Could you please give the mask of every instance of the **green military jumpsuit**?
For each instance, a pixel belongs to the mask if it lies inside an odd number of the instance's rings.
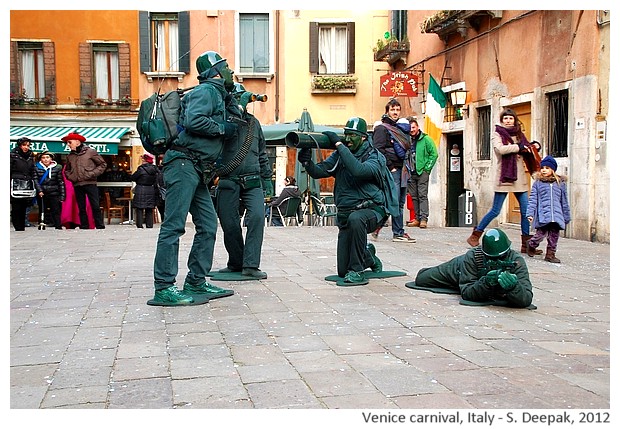
[[[256,272],[260,266],[265,220],[265,197],[262,184],[270,182],[273,172],[266,151],[266,142],[259,121],[252,115],[245,110],[242,114],[237,108],[237,112],[248,125],[240,126],[237,139],[227,144],[223,150],[221,164],[225,166],[240,150],[248,133],[252,135],[252,141],[249,151],[240,165],[229,174],[220,177],[217,189],[217,212],[224,235],[224,244],[228,254],[227,269],[234,272]],[[240,219],[240,203],[242,209],[245,209],[244,224],[247,229],[244,241]]]
[[[498,285],[489,284],[486,274],[493,268],[489,267],[490,258],[484,255],[481,248],[477,246],[467,251],[467,252],[437,266],[421,269],[416,276],[415,282],[416,286],[435,288],[450,288],[459,290],[463,299],[476,302],[482,302],[496,300],[506,300],[511,307],[524,308],[530,306],[533,296],[532,287],[527,266],[522,256],[510,248],[502,259],[503,261],[516,261],[516,266],[511,272],[517,276],[517,284],[509,291],[503,289]]]
[[[154,281],[155,291],[174,286],[178,272],[179,238],[184,234],[188,213],[191,213],[195,229],[195,233],[187,264],[189,270],[185,280],[185,284],[198,285],[204,282],[211,269],[217,228],[217,217],[209,189],[203,178],[205,171],[211,169],[221,153],[224,142],[225,126],[225,99],[227,92],[222,79],[207,78],[205,72],[198,75],[199,85],[183,96],[180,123],[184,128],[173,146],[165,153],[163,172],[166,191],[166,204],[164,221],[160,228],[154,264]]]
[[[336,150],[325,160],[316,164],[310,161],[305,164],[306,170],[311,177],[319,179],[334,176],[334,198],[338,213],[335,224],[339,227],[337,250],[337,271],[339,277],[345,277],[349,271],[360,272],[371,267],[374,261],[373,256],[367,245],[367,235],[381,225],[390,213],[397,211],[397,206],[387,201],[386,194],[394,191],[387,173],[385,157],[371,145],[366,139],[354,154],[344,144],[336,146]]]

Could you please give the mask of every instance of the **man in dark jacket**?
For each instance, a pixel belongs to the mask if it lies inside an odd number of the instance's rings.
[[[45,151],[39,155],[39,161],[36,165],[35,174],[35,185],[37,189],[37,200],[39,208],[39,224],[47,224],[55,227],[55,229],[62,229],[61,220],[61,212],[62,202],[65,200],[66,192],[65,184],[62,175],[62,167],[55,162],[52,153]]]
[[[410,237],[404,230],[403,212],[407,193],[407,174],[403,171],[404,159],[398,156],[394,146],[400,144],[404,147],[405,151],[404,153],[410,149],[410,136],[402,132],[397,126],[397,122],[400,117],[401,111],[401,104],[395,99],[390,99],[385,107],[385,113],[381,120],[381,124],[376,126],[373,131],[373,135],[372,139],[374,147],[378,149],[385,157],[396,188],[399,196],[399,212],[392,217],[391,225],[394,242],[405,242],[414,243],[415,239]],[[380,231],[380,227],[372,233],[372,237],[376,239]]]
[[[531,305],[533,296],[532,287],[527,266],[522,256],[510,248],[511,243],[505,233],[499,229],[489,229],[482,237],[480,246],[474,247],[465,253],[437,266],[421,269],[417,275],[413,286],[435,288],[446,288],[460,290],[461,296],[464,300],[477,302],[500,301],[506,301],[509,307],[525,308]]]
[[[361,285],[369,283],[363,273],[367,267],[376,272],[382,272],[382,262],[376,257],[374,245],[367,243],[367,235],[383,224],[389,215],[398,212],[396,192],[387,170],[385,157],[371,145],[367,138],[367,125],[363,118],[354,117],[349,119],[344,128],[344,143],[334,132],[324,132],[335,147],[335,151],[325,160],[317,164],[312,161],[312,149],[304,148],[299,151],[298,158],[310,176],[316,179],[334,177],[334,197],[337,210],[336,224],[339,230],[337,249],[337,266],[338,276],[344,278],[345,285]]]
[[[105,229],[102,213],[100,208],[99,193],[97,185],[97,177],[101,175],[105,172],[107,165],[102,156],[97,153],[94,149],[85,144],[86,138],[79,134],[73,132],[62,138],[63,140],[71,150],[67,157],[67,164],[65,172],[67,179],[73,183],[75,194],[80,216],[80,229],[89,229],[89,221],[86,206],[86,198],[88,198],[96,228],[99,229]]]
[[[233,169],[220,176],[217,187],[217,211],[224,236],[224,244],[228,254],[227,267],[220,270],[220,272],[241,272],[242,276],[258,279],[267,278],[267,274],[259,269],[260,264],[265,222],[265,196],[273,196],[273,186],[271,179],[273,172],[266,151],[266,142],[259,121],[246,110],[251,94],[242,85],[235,83],[234,98],[226,110],[243,122],[237,137],[224,147],[221,163],[223,168],[229,167]],[[245,210],[244,223],[247,229],[244,241],[240,219],[240,203]],[[237,157],[243,161],[235,168],[236,163],[230,164]]]
[[[34,177],[34,168],[33,153],[30,148],[31,140],[25,136],[17,140],[17,144],[10,154],[10,178],[18,180],[33,181]],[[11,196],[10,200],[11,204],[11,221],[15,231],[25,231],[26,221],[26,208],[31,205],[32,200],[32,196],[28,197],[15,197]]]
[[[161,306],[172,306],[202,304],[210,299],[233,295],[234,291],[219,288],[205,281],[212,267],[217,225],[217,216],[210,191],[216,160],[220,157],[225,141],[232,141],[237,135],[239,126],[227,120],[226,101],[234,87],[233,74],[224,58],[214,51],[207,51],[199,56],[196,61],[199,85],[185,94],[181,100],[181,111],[179,123],[183,130],[165,154],[163,172],[166,192],[165,218],[160,227],[154,263],[154,280],[155,296],[146,304]],[[187,262],[188,270],[182,292],[176,288],[175,283],[178,272],[179,241],[185,230],[188,213],[191,213],[195,229],[195,235]]]

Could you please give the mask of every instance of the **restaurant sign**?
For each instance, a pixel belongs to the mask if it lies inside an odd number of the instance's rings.
[[[67,154],[70,152],[70,148],[63,142],[42,142],[32,141],[30,148],[34,153],[40,153],[46,151],[54,153]],[[118,143],[101,143],[87,142],[86,144],[97,151],[100,155],[118,155]],[[16,141],[11,141],[10,148],[11,152],[16,147]]]
[[[380,97],[390,97],[407,96],[414,97],[418,95],[417,74],[413,72],[405,71],[394,71],[381,76],[380,85]]]

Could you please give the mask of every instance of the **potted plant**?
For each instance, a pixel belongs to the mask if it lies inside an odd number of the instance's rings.
[[[346,75],[320,75],[318,76],[314,76],[312,83],[312,88],[315,90],[320,90],[336,92],[342,90],[355,89],[358,78],[352,76]]]

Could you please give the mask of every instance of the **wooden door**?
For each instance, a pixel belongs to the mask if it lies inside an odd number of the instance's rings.
[[[523,105],[510,106],[516,113],[520,122],[521,122],[522,130],[529,141],[531,141],[531,105],[528,103]],[[520,210],[518,202],[514,195],[510,192],[508,200],[509,202],[508,208],[507,223],[520,224],[521,220]],[[528,184],[531,179],[528,173]]]

